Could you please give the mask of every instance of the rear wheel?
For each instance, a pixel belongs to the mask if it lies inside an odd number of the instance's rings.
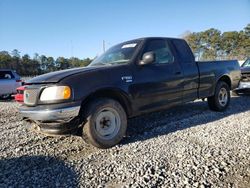
[[[230,102],[230,89],[227,83],[223,82],[224,81],[219,81],[217,84],[215,91],[215,95],[211,97],[208,97],[208,104],[211,110],[218,111],[222,111],[226,110]]]
[[[99,148],[109,148],[119,143],[125,135],[127,127],[127,117],[125,112],[123,108],[120,103],[112,99],[100,98],[95,100],[88,105],[86,110],[83,114],[86,122],[83,126],[83,130],[82,134],[85,141]]]

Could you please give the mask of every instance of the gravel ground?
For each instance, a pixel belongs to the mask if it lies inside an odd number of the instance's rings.
[[[13,102],[0,102],[0,187],[108,187],[233,187],[250,187],[250,96],[233,97],[228,111],[221,113],[213,112],[208,109],[206,102],[198,101],[172,109],[132,119],[129,122],[128,135],[120,145],[108,150],[100,150],[86,144],[77,136],[51,137],[35,133],[28,129],[17,112],[17,104]]]

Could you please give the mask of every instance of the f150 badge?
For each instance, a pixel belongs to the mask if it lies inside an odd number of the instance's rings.
[[[133,82],[133,80],[132,76],[124,76],[120,78],[127,83]]]

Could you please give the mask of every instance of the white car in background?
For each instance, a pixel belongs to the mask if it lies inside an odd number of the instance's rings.
[[[22,85],[22,81],[20,76],[14,71],[9,69],[0,69],[0,98],[3,99],[7,99],[11,97],[11,95],[16,93],[16,89]]]

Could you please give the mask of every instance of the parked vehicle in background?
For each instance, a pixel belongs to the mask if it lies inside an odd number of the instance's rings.
[[[238,60],[240,66],[244,65],[242,64],[247,60],[243,59],[245,60]]]
[[[33,122],[41,132],[49,134],[69,134],[81,128],[82,137],[88,142],[97,147],[104,148],[109,148],[120,142],[126,133],[127,125],[127,119],[142,114],[164,109],[198,99],[208,98],[208,104],[211,110],[218,111],[222,111],[226,110],[230,102],[230,90],[235,89],[237,87],[241,77],[239,64],[236,60],[228,61],[220,61],[196,62],[193,54],[187,43],[181,39],[150,37],[125,42],[117,45],[111,48],[102,55],[93,61],[88,67],[71,69],[45,74],[34,78],[28,81],[24,91],[24,103],[19,109],[23,117],[29,122]]]
[[[250,58],[249,58],[242,64],[241,69],[241,73],[242,75],[241,80],[237,89],[233,91],[234,96],[235,95],[244,94],[250,94]]]
[[[22,81],[20,76],[14,71],[9,69],[0,69],[0,98],[3,99],[7,99],[11,97],[11,95],[15,94],[16,93],[16,89],[22,85]]]

